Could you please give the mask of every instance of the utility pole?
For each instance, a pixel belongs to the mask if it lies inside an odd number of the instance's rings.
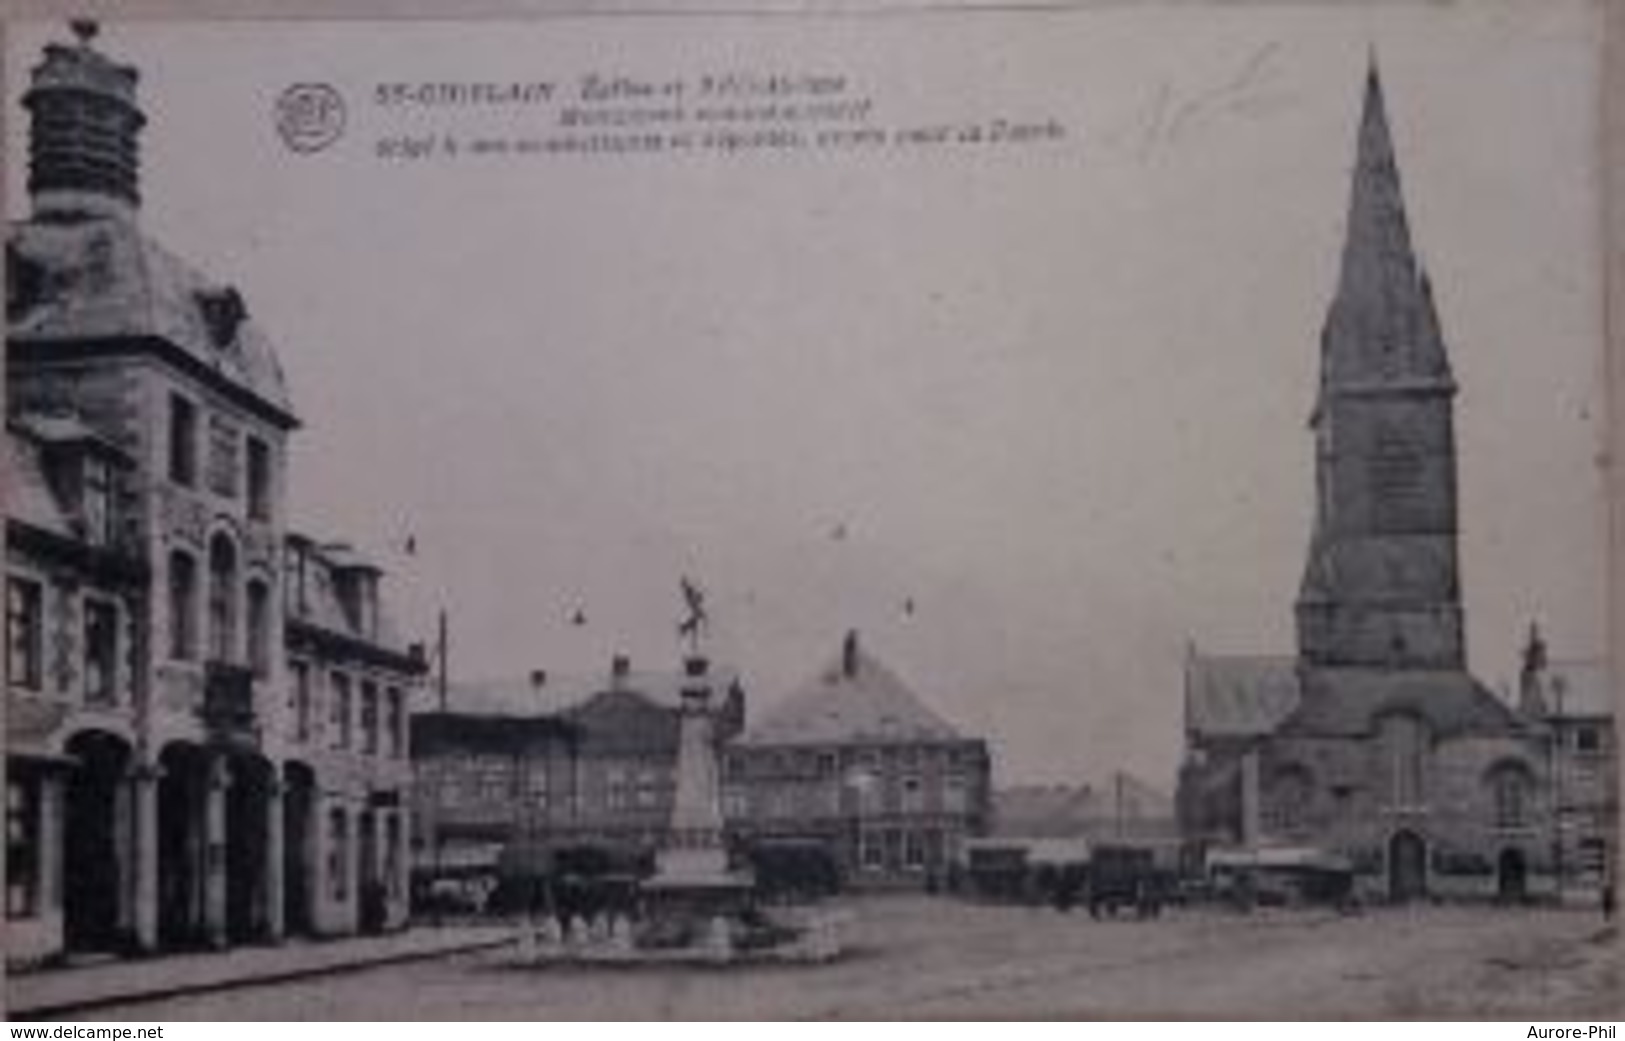
[[[1563,766],[1564,762],[1563,731],[1565,685],[1560,682],[1553,682],[1553,692],[1555,701],[1552,734],[1553,763],[1553,812],[1554,832],[1553,843],[1556,892],[1559,905],[1563,904],[1564,890],[1564,815]]]
[[[439,711],[444,714],[448,709],[448,652],[449,646],[447,612],[442,608],[438,611],[437,628],[437,686]]]

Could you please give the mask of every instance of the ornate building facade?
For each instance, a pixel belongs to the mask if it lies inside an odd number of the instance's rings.
[[[8,486],[19,490],[7,521],[7,955],[22,962],[78,951],[174,948],[278,940],[290,930],[339,933],[405,921],[404,887],[386,876],[404,857],[405,714],[423,666],[391,633],[378,601],[378,570],[289,534],[285,512],[287,442],[297,423],[276,356],[237,289],[211,279],[165,249],[140,227],[138,75],[93,45],[94,27],[79,24],[77,43],[48,46],[22,102],[32,118],[28,187],[33,213],[7,228]],[[309,723],[323,697],[361,732],[393,724],[392,737],[317,749]],[[361,688],[345,703],[311,680],[318,672]],[[308,582],[322,591],[290,601],[290,582]]]
[[[1316,450],[1314,527],[1296,610],[1299,648],[1294,658],[1214,658],[1192,653],[1186,671],[1187,756],[1181,778],[1180,811],[1188,834],[1211,842],[1310,844],[1348,856],[1364,889],[1401,901],[1432,894],[1524,895],[1551,880],[1554,861],[1550,742],[1547,727],[1498,698],[1467,672],[1457,547],[1458,518],[1453,405],[1456,390],[1429,279],[1414,256],[1379,76],[1373,65],[1366,87],[1339,282],[1322,332],[1320,385],[1311,421]]]

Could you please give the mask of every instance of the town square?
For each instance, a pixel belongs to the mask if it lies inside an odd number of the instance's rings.
[[[1188,14],[1172,43],[1157,19],[1105,13],[940,21],[919,68],[903,21],[853,49],[835,20],[689,20],[671,40],[597,21],[493,28],[42,23],[8,35],[8,167],[6,525],[6,1000],[18,1016],[135,1019],[1605,1018],[1619,1011],[1617,694],[1607,649],[1600,286],[1585,258],[1591,7],[1543,7],[1529,39],[1470,12]],[[1519,149],[1501,149],[1506,98],[1528,110]],[[1119,49],[1170,62],[1161,81],[1110,59]],[[1019,76],[999,46],[1034,56]]]

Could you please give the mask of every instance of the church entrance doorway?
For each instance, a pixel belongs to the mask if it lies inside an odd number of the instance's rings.
[[[1414,832],[1406,830],[1395,834],[1390,841],[1389,852],[1389,894],[1393,903],[1405,903],[1426,896],[1426,846],[1424,840]]]
[[[1516,849],[1506,849],[1499,855],[1497,875],[1497,892],[1499,899],[1505,902],[1522,902],[1527,894],[1527,869],[1526,860],[1522,852]]]

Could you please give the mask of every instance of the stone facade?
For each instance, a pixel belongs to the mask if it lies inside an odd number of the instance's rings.
[[[450,690],[448,707],[414,722],[413,764],[417,781],[416,810],[423,829],[415,861],[421,876],[495,871],[506,854],[511,867],[545,872],[555,850],[593,849],[623,864],[651,865],[669,830],[676,788],[683,673],[633,670],[629,659],[616,657],[607,676],[577,678],[536,675],[525,681],[462,684]],[[719,667],[704,678],[711,688],[716,742],[720,745],[737,734],[744,720],[745,692],[735,671]]]
[[[80,952],[219,946],[279,940],[289,932],[344,933],[405,923],[405,716],[423,669],[382,621],[376,568],[350,566],[287,532],[287,439],[297,425],[274,353],[238,294],[170,254],[140,227],[135,72],[100,53],[87,26],[76,44],[48,47],[23,102],[35,120],[30,169],[32,216],[8,226],[7,446],[21,495],[7,522],[8,959],[31,961]],[[317,663],[378,691],[375,709],[401,719],[392,739],[317,752],[299,729],[296,674]],[[345,604],[315,618],[290,599],[285,553],[330,577],[332,591],[360,575]]]
[[[883,664],[867,653],[850,633],[838,659],[751,726],[728,748],[724,763],[724,809],[731,831],[746,844],[796,843],[822,849],[849,884],[927,886],[943,881],[967,838],[985,832],[989,815],[991,768],[986,741],[964,735],[934,713]]]
[[[1180,812],[1188,837],[1212,844],[1311,846],[1340,854],[1353,863],[1360,888],[1393,899],[1462,895],[1520,898],[1554,885],[1552,736],[1541,720],[1519,712],[1479,684],[1467,671],[1456,540],[1458,521],[1453,415],[1454,383],[1429,280],[1412,250],[1380,82],[1373,66],[1365,92],[1339,283],[1322,333],[1320,385],[1311,421],[1316,445],[1314,528],[1296,610],[1299,646],[1295,658],[1210,658],[1193,652],[1186,667],[1187,757],[1181,773]]]

